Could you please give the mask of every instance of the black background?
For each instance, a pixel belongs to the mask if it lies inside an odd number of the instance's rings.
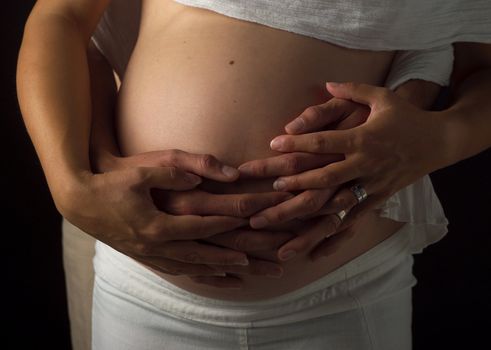
[[[53,204],[38,160],[24,127],[18,108],[15,90],[15,66],[24,23],[35,1],[22,0],[3,6],[1,22],[2,29],[1,80],[1,164],[1,201],[2,227],[0,241],[4,270],[7,274],[7,283],[3,285],[5,309],[3,318],[7,349],[29,349],[35,347],[50,349],[70,349],[69,331],[61,254],[60,217]],[[490,348],[491,316],[491,222],[491,173],[489,169],[491,162],[491,150],[430,175],[450,223],[448,235],[441,242],[425,249],[424,253],[415,256],[415,274],[419,283],[414,289],[414,349],[467,349]]]

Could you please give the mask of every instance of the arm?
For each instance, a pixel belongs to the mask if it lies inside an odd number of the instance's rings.
[[[110,164],[104,164],[104,161],[109,161],[120,156],[120,151],[114,136],[114,117],[117,94],[117,85],[112,68],[104,56],[102,56],[96,46],[91,42],[88,49],[89,65],[91,80],[92,112],[92,117],[90,139],[90,157],[92,168],[95,172],[106,171],[104,170],[110,168]],[[96,163],[94,160],[100,160]]]
[[[395,94],[383,88],[354,83],[328,84],[328,90],[335,97],[363,104],[370,108],[370,115],[365,123],[349,130],[330,130],[308,135],[296,135],[280,136],[283,145],[275,150],[286,152],[344,153],[347,160],[326,167],[319,173],[311,174],[306,173],[286,178],[284,190],[291,191],[305,189],[308,182],[309,188],[322,188],[326,186],[338,186],[353,180],[363,179],[363,185],[368,194],[368,199],[358,204],[350,190],[343,187],[334,197],[328,213],[336,213],[342,209],[351,211],[341,226],[337,228],[337,232],[347,229],[355,223],[357,219],[399,190],[412,183],[424,175],[474,155],[491,146],[491,102],[489,98],[491,91],[491,45],[483,44],[459,44],[457,48],[457,56],[452,83],[453,100],[449,107],[442,111],[426,111],[416,108]],[[317,257],[327,254],[329,243],[324,241],[311,253]],[[325,140],[329,142],[312,142],[312,137]]]
[[[116,85],[111,65],[92,42],[89,46],[88,57],[91,79],[92,109],[92,126],[90,144],[92,165],[96,172],[113,173],[118,170],[135,168],[139,166],[157,167],[172,163],[178,167],[186,164],[179,164],[179,153],[172,151],[149,152],[126,157],[121,156],[114,135],[114,107],[116,100]],[[226,195],[209,194],[203,191],[194,190],[190,191],[171,191],[163,194],[163,201],[158,201],[158,193],[154,194],[161,209],[168,213],[179,215],[191,214],[198,215],[225,215],[246,217],[265,207],[274,205],[285,196],[281,193],[269,193]],[[269,232],[242,229],[227,232],[202,240],[221,247],[228,248],[248,254],[263,250],[275,249],[293,236],[287,232],[277,232],[273,235]],[[249,257],[249,266],[234,266],[214,267],[219,271],[241,275],[246,274],[269,276],[277,276],[282,273],[278,266],[270,261]],[[210,284],[217,287],[234,287],[241,283],[236,277],[214,277],[204,280],[202,276],[196,281],[200,283]],[[166,160],[165,155],[175,155]],[[140,216],[139,212],[135,212],[133,216]],[[196,246],[193,251],[199,252]],[[199,159],[196,163],[202,163]]]
[[[82,0],[69,2],[60,0],[40,0],[35,5],[26,23],[24,36],[18,59],[17,80],[18,97],[25,124],[41,163],[56,204],[60,212],[68,214],[68,204],[60,193],[74,191],[80,178],[87,176],[89,169],[88,144],[90,125],[90,96],[89,77],[86,50],[90,35],[109,0]]]
[[[491,97],[491,44],[465,43],[459,43],[455,44],[456,52],[456,59],[454,71],[452,78],[451,91],[453,96],[451,104],[448,109],[437,113],[445,128],[444,149],[448,150],[443,156],[444,161],[439,167],[448,166],[470,157],[486,149],[491,147]]]
[[[94,176],[89,163],[89,138],[91,122],[91,96],[87,48],[90,36],[109,0],[40,0],[36,4],[27,21],[18,60],[17,79],[18,98],[25,123],[43,168],[52,195],[59,212],[73,223],[98,239],[127,254],[164,272],[186,271],[192,274],[213,275],[216,271],[203,263],[230,265],[243,264],[245,254],[209,246],[200,251],[201,255],[192,254],[196,248],[193,240],[233,229],[243,224],[243,219],[226,216],[202,217],[189,215],[180,217],[172,216],[157,210],[151,200],[150,188],[159,188],[179,191],[193,189],[200,181],[199,177],[173,167],[138,168]],[[231,177],[222,173],[221,168],[217,162],[192,171],[221,181],[234,181]],[[114,98],[114,83],[103,75],[100,86],[95,82],[91,85],[96,89],[109,88],[101,97]],[[173,243],[177,237],[182,240],[190,240],[187,248]],[[108,111],[109,105],[101,105],[93,110]],[[165,255],[168,259],[151,258],[157,254]],[[200,160],[199,155],[186,159]]]
[[[245,223],[243,219],[235,217],[234,213],[203,217],[197,215],[173,216],[158,210],[151,199],[150,188],[180,191],[193,189],[199,182],[200,178],[181,169],[220,181],[233,181],[238,173],[232,176],[222,173],[223,165],[211,157],[172,151],[154,152],[151,158],[159,160],[160,164],[148,166],[141,161],[131,168],[94,175],[89,164],[89,135],[93,141],[92,152],[102,151],[113,156],[119,155],[114,138],[108,136],[112,128],[112,119],[116,88],[111,67],[92,45],[87,48],[90,34],[108,1],[90,0],[57,1],[45,0],[37,3],[28,20],[18,62],[17,87],[23,118],[40,160],[57,207],[61,214],[89,234],[118,250],[164,273],[206,276],[224,275],[220,270],[242,273],[272,274],[270,270],[277,271],[276,264],[254,261],[248,266],[243,266],[246,255],[234,250],[199,244],[193,240],[231,230]],[[278,192],[268,196],[262,195],[257,198],[247,198],[248,209],[259,208],[278,203]],[[185,163],[182,168],[172,164],[161,164],[168,158]],[[227,285],[237,285],[236,280]],[[222,281],[218,286],[227,287]]]

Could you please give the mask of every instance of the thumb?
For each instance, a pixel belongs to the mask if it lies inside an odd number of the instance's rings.
[[[184,171],[175,167],[151,167],[147,168],[139,168],[144,174],[142,183],[152,188],[157,188],[167,190],[176,190],[180,191],[193,189],[199,184],[201,183],[201,178],[198,176]]]
[[[350,83],[342,83],[326,82],[326,88],[330,94],[337,98],[348,99],[353,101],[359,103],[367,105],[371,108],[382,98],[385,88],[375,86],[366,84],[349,82]]]

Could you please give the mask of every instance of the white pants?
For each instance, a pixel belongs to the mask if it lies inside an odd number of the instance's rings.
[[[257,302],[234,302],[205,298],[172,285],[127,257],[98,242],[94,264],[96,273],[93,300],[93,349],[142,350],[160,349],[179,350],[211,349],[216,350],[316,349],[355,350],[373,349],[378,350],[411,350],[411,318],[412,314],[411,291],[416,282],[412,272],[413,258],[407,249],[407,231],[402,230],[370,250],[317,281],[291,293],[279,297]]]
[[[225,327],[178,318],[162,312],[151,305],[130,295],[121,292],[103,281],[96,279],[94,292],[93,343],[93,350],[111,349],[124,350],[153,350],[157,349],[174,350],[288,350],[292,349],[317,350],[323,349],[342,350],[411,350],[411,288],[407,288],[375,303],[339,313],[327,315],[313,319],[276,326],[258,327]]]
[[[68,308],[70,323],[70,331],[72,343],[72,350],[91,350],[91,322],[92,296],[94,276],[93,265],[92,261],[95,253],[95,244],[96,240],[64,219],[62,228],[63,238],[63,260],[67,293]]]

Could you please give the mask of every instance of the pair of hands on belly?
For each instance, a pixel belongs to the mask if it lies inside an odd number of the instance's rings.
[[[355,233],[354,224],[366,213],[377,208],[394,193],[429,173],[445,166],[449,156],[446,131],[439,114],[421,109],[431,105],[439,89],[436,84],[423,81],[411,81],[403,86],[400,96],[386,88],[354,83],[327,83],[326,87],[333,98],[326,103],[309,107],[285,127],[287,134],[274,138],[271,143],[271,149],[284,153],[275,157],[247,162],[238,168],[244,176],[259,177],[279,176],[272,187],[281,191],[301,191],[295,197],[253,215],[250,219],[251,227],[259,229],[271,224],[276,224],[297,218],[310,219],[305,229],[278,250],[279,259],[287,260],[299,253],[309,253],[314,261],[335,251]],[[368,199],[359,204],[350,187],[355,184],[360,184],[368,194]],[[329,156],[334,159],[321,167],[310,168],[307,159],[312,162],[313,157]],[[335,213],[342,210],[348,212],[342,223]]]
[[[431,116],[386,89],[359,84],[342,84],[327,87],[334,98],[323,104],[307,108],[296,120],[285,127],[288,134],[277,137],[282,143],[272,144],[272,148],[284,153],[279,156],[247,162],[238,168],[243,177],[277,177],[285,183],[284,187],[275,186],[278,192],[247,194],[212,194],[196,189],[201,180],[192,174],[218,181],[233,182],[240,176],[236,169],[226,167],[211,155],[195,155],[176,150],[153,152],[101,162],[104,176],[113,176],[117,181],[104,180],[104,184],[123,182],[125,187],[123,202],[128,204],[114,206],[115,216],[105,222],[119,222],[128,229],[116,231],[108,227],[105,232],[117,232],[119,234],[95,236],[116,249],[161,272],[177,275],[187,275],[196,282],[226,288],[241,287],[240,274],[280,277],[282,270],[278,262],[250,257],[256,252],[278,250],[278,261],[291,259],[296,255],[308,253],[314,260],[339,248],[353,233],[350,229],[359,217],[397,191],[433,169],[432,157],[419,157],[436,145],[412,141],[431,140],[436,122]],[[293,219],[306,220],[303,229],[295,232],[269,232],[267,226],[289,221]],[[369,199],[358,205],[354,196],[343,184],[356,178],[369,193]],[[153,201],[156,194],[165,198],[165,210],[158,210]],[[351,210],[350,214],[342,224],[334,213],[342,209]],[[301,191],[294,196],[286,191]],[[296,130],[294,124],[301,125]]]

